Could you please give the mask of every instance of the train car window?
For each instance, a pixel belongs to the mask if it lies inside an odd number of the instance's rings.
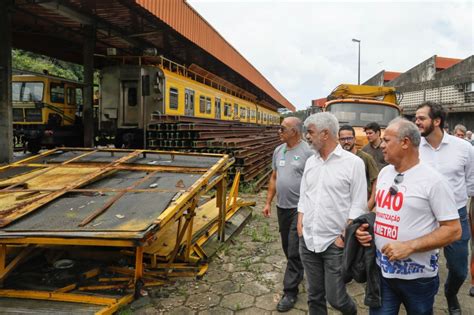
[[[211,98],[210,97],[206,97],[206,112],[207,114],[211,114],[212,108]]]
[[[74,89],[76,90],[75,94],[76,100],[76,105],[81,106],[79,105],[83,105],[83,92],[82,88],[78,88]],[[97,104],[95,102],[95,98],[94,101],[94,105],[97,105],[98,105],[98,101],[97,99]]]
[[[75,89],[71,87],[68,87],[67,90],[67,104],[70,105],[74,105],[76,104]]]
[[[216,108],[215,114],[215,118],[217,119],[221,119],[221,103],[220,99],[216,97],[215,100],[215,110]]]
[[[206,105],[205,102],[206,104],[205,98],[204,96],[200,96],[200,103],[199,101],[200,105],[199,108],[200,113],[205,113],[206,109]]]
[[[229,117],[231,116],[231,104],[229,103],[224,103],[224,116]]]
[[[132,106],[133,107],[138,105],[137,90],[137,88],[135,87],[128,87],[128,91],[127,104],[128,106]]]
[[[12,82],[12,100],[15,101],[31,102],[32,101],[42,101],[43,97],[44,85],[42,82]]]
[[[240,117],[239,116],[239,108],[238,104],[234,103],[234,118]]]
[[[64,83],[59,83],[51,82],[50,85],[50,98],[51,102],[56,103],[63,103],[64,105]]]
[[[178,89],[174,88],[170,88],[169,93],[169,105],[170,109],[178,109]]]

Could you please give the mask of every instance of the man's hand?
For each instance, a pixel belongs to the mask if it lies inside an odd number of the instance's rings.
[[[271,210],[271,206],[270,204],[266,204],[263,210],[262,209],[263,216],[268,218],[269,216],[270,218]]]
[[[338,236],[335,241],[334,244],[337,247],[342,249],[343,247],[344,249],[344,242],[341,237],[342,236]]]
[[[298,237],[303,237],[303,213],[298,212],[297,223],[297,231]]]
[[[362,246],[369,247],[372,240],[372,236],[370,234],[367,230],[370,224],[364,223],[356,230],[356,237],[359,242]]]
[[[388,257],[390,261],[405,259],[415,252],[414,248],[411,246],[409,242],[402,242],[396,241],[386,244],[382,249],[382,253]]]

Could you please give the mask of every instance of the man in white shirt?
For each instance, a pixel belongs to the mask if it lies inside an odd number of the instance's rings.
[[[443,131],[446,114],[441,105],[431,102],[426,102],[419,106],[416,112],[416,124],[420,131],[422,136],[420,144],[420,160],[428,164],[441,173],[447,181],[453,190],[463,232],[460,240],[444,248],[444,252],[449,270],[444,289],[450,314],[461,314],[461,309],[456,295],[468,275],[468,244],[470,236],[469,223],[466,206],[469,196],[474,196],[474,149],[467,141],[448,134]]]
[[[300,254],[308,284],[308,302],[310,314],[327,314],[326,300],[336,309],[345,314],[357,314],[357,308],[353,300],[347,293],[345,284],[342,278],[342,257],[344,244],[343,233],[348,221],[357,217],[366,212],[367,204],[367,186],[365,176],[365,167],[363,161],[355,155],[344,150],[338,143],[338,134],[339,126],[336,117],[329,113],[325,112],[312,115],[305,120],[306,138],[316,153],[307,160],[302,178],[300,192],[300,199],[298,205],[298,234],[300,238]]]
[[[460,239],[461,229],[453,193],[444,177],[426,163],[420,162],[418,148],[420,141],[420,134],[415,124],[404,119],[398,118],[391,122],[385,131],[382,146],[385,159],[390,164],[379,173],[376,191],[376,217],[374,225],[374,232],[376,251],[376,260],[381,272],[381,285],[382,307],[369,309],[371,315],[397,315],[402,302],[408,314],[433,314],[434,298],[439,289],[438,264],[438,249]],[[355,234],[362,245],[369,246],[373,237],[367,232],[368,224],[363,224]]]

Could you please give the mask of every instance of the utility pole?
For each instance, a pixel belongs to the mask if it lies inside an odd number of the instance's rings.
[[[357,42],[358,44],[358,85],[360,85],[360,46],[361,40],[356,39],[352,39],[353,42]]]

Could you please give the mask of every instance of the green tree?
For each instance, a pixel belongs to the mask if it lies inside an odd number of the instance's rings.
[[[52,75],[62,77],[68,79],[79,81],[83,81],[83,67],[80,65],[63,61],[53,58],[30,52],[17,49],[12,49],[12,65],[13,69],[30,71],[40,73],[47,72]]]

